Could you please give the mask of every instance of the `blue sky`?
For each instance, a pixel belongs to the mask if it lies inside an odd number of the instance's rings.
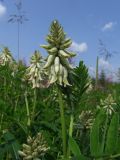
[[[77,57],[75,60],[77,64],[80,60],[84,60],[85,64],[93,70],[95,66],[96,56],[99,55],[99,44],[98,40],[101,39],[105,44],[108,50],[120,52],[120,0],[23,0],[23,11],[25,11],[29,21],[21,25],[20,32],[20,55],[22,59],[28,59],[35,49],[39,49],[42,52],[43,56],[47,56],[43,49],[39,48],[39,45],[45,43],[45,37],[48,33],[49,27],[52,20],[58,19],[67,34],[73,41],[72,50],[78,51]],[[10,14],[17,13],[16,8],[14,5],[15,0],[3,0],[5,1],[0,3],[0,45],[8,46],[12,52],[15,58],[17,55],[17,24],[8,24],[7,20]],[[120,67],[120,54],[118,54],[108,61],[105,61],[101,56],[100,61],[100,66],[105,68],[110,70],[108,71],[113,71]]]

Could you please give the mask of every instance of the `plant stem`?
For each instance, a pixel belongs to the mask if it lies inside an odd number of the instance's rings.
[[[69,134],[69,137],[72,137],[73,129],[74,121],[74,117],[72,113],[70,119]],[[69,160],[70,154],[70,149],[68,144],[67,157],[68,160]]]
[[[115,158],[120,157],[120,154],[118,154],[110,156],[111,159]]]
[[[4,96],[5,102],[7,98],[5,97],[7,97],[6,84],[6,77],[4,77]]]
[[[95,89],[99,88],[98,87],[98,71],[99,65],[98,67],[99,63],[99,57],[97,55],[96,66],[96,76],[95,85]]]
[[[26,105],[27,117],[27,126],[29,127],[31,123],[30,117],[30,113],[29,108],[27,96],[27,90],[25,93],[25,101]]]
[[[101,148],[101,153],[103,153],[104,152],[105,142],[107,132],[108,122],[109,118],[108,120],[108,114],[107,114],[105,122],[105,126],[104,130],[102,143]]]
[[[2,128],[3,116],[4,116],[2,112],[1,116],[0,125],[0,130],[1,132]]]
[[[62,135],[63,147],[63,151],[64,159],[66,160],[66,155],[67,157],[66,153],[67,149],[65,148],[67,147],[66,143],[67,145],[66,140],[66,132],[65,119],[64,110],[64,106],[63,102],[62,95],[61,91],[58,89],[59,105],[60,109],[61,122],[62,128]]]
[[[18,63],[20,59],[19,60],[20,56],[19,54],[20,48],[20,22],[18,20]]]
[[[37,90],[38,89],[34,88],[34,94],[33,105],[32,118],[34,118],[35,109],[36,107],[37,95]]]

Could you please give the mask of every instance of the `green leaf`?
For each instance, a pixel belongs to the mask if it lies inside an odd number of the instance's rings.
[[[75,141],[72,137],[69,137],[69,145],[70,149],[75,157],[76,157],[77,160],[86,160],[86,158],[82,155],[79,147]]]
[[[120,152],[120,134],[117,141],[116,150],[116,154],[119,154]]]
[[[113,116],[108,130],[106,142],[106,148],[105,149],[106,153],[111,154],[115,153],[117,148],[117,144],[119,131],[118,132],[119,126],[119,117],[118,113],[115,113]]]
[[[0,144],[0,160],[3,160],[4,155],[9,149],[9,144],[3,143],[5,144]]]
[[[98,114],[95,120],[90,133],[90,147],[91,155],[94,156],[99,156],[101,154],[100,152],[101,148],[100,150],[101,146],[100,133],[101,124],[102,125],[105,119],[106,115],[104,111],[102,109]]]
[[[8,144],[10,145],[9,152],[10,152],[12,157],[14,160],[18,160],[19,158],[18,151],[20,147],[14,136],[9,132],[5,132],[7,133],[4,133],[3,137]]]

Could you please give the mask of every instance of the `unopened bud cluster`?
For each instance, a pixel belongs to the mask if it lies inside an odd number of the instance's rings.
[[[57,82],[58,84],[66,86],[66,85],[70,85],[68,81],[68,73],[71,68],[72,70],[72,66],[69,63],[68,58],[75,56],[75,54],[71,52],[70,52],[66,49],[69,48],[72,43],[71,39],[66,39],[66,37],[62,27],[61,27],[57,21],[53,21],[53,22],[50,29],[50,33],[47,37],[46,39],[49,44],[50,45],[42,45],[40,46],[47,50],[48,54],[47,61],[44,67],[43,68],[47,70],[49,75],[50,84]]]
[[[27,144],[23,144],[22,146],[23,150],[22,151],[18,151],[19,155],[24,159],[22,160],[37,160],[35,159],[39,160],[39,158],[43,157],[48,150],[49,148],[47,145],[47,144],[43,137],[41,133],[38,133],[37,136],[32,138],[29,136],[27,140]]]
[[[31,65],[27,68],[26,72],[26,76],[30,83],[32,83],[32,87],[35,88],[39,88],[40,86],[41,80],[42,82],[42,76],[41,78],[42,74],[42,62],[43,64],[42,58],[39,52],[37,51],[36,50],[34,54],[31,58]]]
[[[14,61],[12,56],[8,48],[6,47],[4,47],[2,52],[0,56],[0,65],[4,66],[8,64],[9,65],[11,65],[13,62]]]

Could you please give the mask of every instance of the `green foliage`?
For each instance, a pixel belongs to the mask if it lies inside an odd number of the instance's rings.
[[[89,79],[88,70],[84,64],[83,61],[80,61],[79,66],[78,66],[74,69],[73,82],[73,93],[72,91],[73,95],[74,100],[73,98],[73,100],[75,105],[78,105],[82,97],[82,96],[85,92],[89,86]]]
[[[67,160],[111,160],[109,159],[116,160],[120,158],[120,132],[119,134],[120,122],[119,118],[120,112],[120,83],[109,83],[106,91],[106,82],[105,85],[105,90],[96,87],[89,90],[90,82],[88,71],[83,61],[80,61],[79,65],[72,69],[70,64],[66,63],[60,59],[61,64],[68,69],[67,72],[67,79],[69,83],[64,83],[66,86],[61,85],[58,90],[59,79],[54,86],[50,85],[49,76],[44,74],[41,87],[34,90],[25,78],[26,69],[29,68],[22,61],[16,62],[12,56],[8,48],[4,48],[3,53],[10,56],[7,62],[3,63],[4,56],[0,56],[0,160],[16,160],[20,159],[17,151],[22,149],[23,144],[27,144],[27,137],[34,137],[39,132],[43,134],[50,150],[44,155],[42,160],[63,160],[63,152],[62,147],[63,145],[61,136],[62,132],[61,130],[60,101],[62,102],[61,109],[64,109],[62,115],[65,122],[66,146],[65,150],[69,156]],[[50,28],[50,32],[46,38],[48,45],[41,46],[46,49],[49,55],[57,56],[62,55],[64,60],[75,55],[67,50],[70,46],[72,42],[70,39],[66,39],[66,35],[58,21],[53,21]],[[101,99],[105,99],[109,94],[114,98],[116,106],[109,115],[104,111],[105,104],[101,110],[100,105]],[[42,71],[46,73],[46,70],[42,68]],[[104,75],[102,75],[102,82],[104,78]],[[58,92],[60,95],[58,99]],[[35,107],[33,112],[33,106]],[[28,121],[30,122],[28,126]],[[32,59],[33,63],[34,59]]]
[[[101,153],[101,147],[102,137],[99,136],[101,136],[100,133],[101,126],[102,126],[105,120],[106,116],[106,115],[103,110],[97,115],[97,116],[92,127],[90,135],[90,148],[91,154],[92,156],[96,156],[96,157],[100,155]]]
[[[87,158],[86,158],[82,155],[79,147],[75,141],[72,137],[69,137],[69,143],[70,149],[75,157],[76,160],[87,160]]]
[[[8,156],[11,157],[10,159],[18,160],[19,158],[18,151],[20,147],[19,143],[18,143],[13,135],[14,134],[9,133],[11,132],[6,131],[2,136],[4,143],[0,145],[0,151],[1,149],[0,156],[3,157],[4,157],[4,155],[6,152]]]
[[[117,148],[117,144],[119,135],[119,129],[118,131],[119,127],[119,115],[116,113],[115,113],[112,118],[110,124],[108,131],[107,136],[106,144],[105,151],[107,154],[112,154],[116,153]]]
[[[89,86],[90,78],[89,80],[88,70],[84,64],[83,61],[80,61],[79,64],[79,66],[78,66],[70,73],[69,78],[71,82],[72,86],[64,88],[63,89],[63,93],[67,96],[67,100],[68,106],[72,109],[74,108],[75,110],[73,111],[77,111],[76,107],[77,108],[79,108],[80,103],[83,96],[86,90],[87,90]]]

